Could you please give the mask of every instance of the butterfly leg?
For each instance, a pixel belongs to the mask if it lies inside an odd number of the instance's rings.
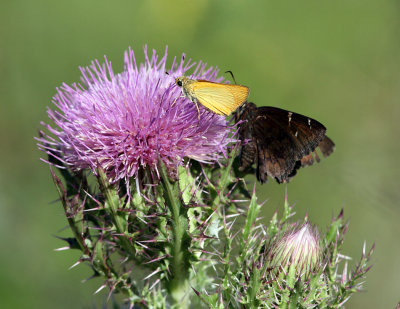
[[[200,124],[200,112],[197,101],[194,101],[198,114],[198,120]]]
[[[175,104],[178,98],[179,97],[176,97],[171,105],[172,108]]]
[[[171,106],[172,108],[176,102],[179,98],[186,98],[186,96],[182,95],[180,96],[175,98]]]

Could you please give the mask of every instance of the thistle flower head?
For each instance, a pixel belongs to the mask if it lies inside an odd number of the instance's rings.
[[[58,159],[65,165],[75,170],[90,168],[95,173],[98,167],[105,171],[109,179],[114,182],[121,179],[127,179],[136,175],[141,168],[149,167],[156,170],[159,157],[167,167],[173,169],[186,157],[193,158],[202,161],[212,161],[217,160],[228,144],[234,140],[228,136],[231,130],[225,118],[200,107],[200,119],[195,105],[187,99],[181,97],[181,92],[174,82],[175,77],[183,75],[196,64],[190,61],[185,63],[183,55],[179,63],[175,58],[168,74],[166,74],[167,51],[160,60],[155,51],[149,58],[145,46],[145,62],[137,66],[133,50],[125,52],[123,73],[114,74],[111,64],[106,57],[104,64],[94,60],[89,67],[81,68],[82,82],[70,85],[64,84],[58,89],[52,101],[58,110],[48,109],[49,118],[54,122],[55,126],[45,125],[54,136],[44,134],[40,139],[39,148]],[[218,70],[199,62],[190,78],[200,78],[219,82],[223,79],[217,77]]]
[[[297,225],[285,234],[273,244],[268,254],[268,262],[271,268],[280,272],[288,273],[293,267],[296,277],[306,279],[313,273],[319,270],[320,264],[321,266],[322,253],[320,246],[319,235],[316,229],[314,229],[309,223],[305,223],[302,225]]]

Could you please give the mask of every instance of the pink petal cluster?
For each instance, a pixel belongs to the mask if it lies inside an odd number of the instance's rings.
[[[105,57],[105,62],[93,61],[89,67],[81,68],[82,82],[70,85],[63,83],[52,100],[57,109],[48,109],[48,116],[56,126],[43,124],[53,134],[46,134],[39,138],[39,148],[54,157],[73,170],[90,169],[95,173],[100,166],[112,182],[137,176],[138,171],[142,168],[156,169],[159,157],[167,167],[174,168],[183,162],[183,158],[187,157],[202,161],[213,161],[218,159],[232,139],[231,134],[232,129],[225,118],[200,107],[200,119],[195,105],[187,99],[182,97],[180,88],[175,85],[175,77],[185,75],[189,69],[195,68],[190,77],[220,82],[223,78],[217,78],[218,70],[203,63],[185,62],[183,54],[179,62],[175,57],[167,75],[166,71],[167,49],[161,60],[154,50],[150,58],[145,47],[145,61],[141,65],[136,63],[134,52],[130,49],[124,54],[124,71],[115,75],[110,62]]]
[[[297,276],[307,278],[318,269],[321,264],[322,256],[321,258],[322,253],[320,245],[320,241],[318,231],[312,227],[310,223],[307,222],[301,225],[296,225],[278,240],[272,247],[268,255],[269,264],[271,268],[288,273],[290,267],[294,267]]]

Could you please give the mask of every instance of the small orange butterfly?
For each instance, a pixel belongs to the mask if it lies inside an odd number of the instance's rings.
[[[204,80],[198,80],[190,79],[184,76],[176,78],[175,83],[182,88],[182,93],[190,100],[195,103],[200,116],[199,109],[197,103],[201,104],[216,114],[228,116],[246,101],[249,94],[249,88],[245,86],[233,84],[227,84],[212,82]]]

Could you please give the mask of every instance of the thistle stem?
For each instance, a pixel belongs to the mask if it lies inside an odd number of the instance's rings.
[[[118,237],[121,242],[121,244],[124,248],[129,254],[131,259],[134,259],[136,254],[135,250],[133,246],[125,235],[127,222],[118,212],[119,202],[119,197],[115,189],[108,182],[107,178],[105,174],[102,170],[98,170],[99,178],[99,182],[103,189],[106,199],[106,204],[105,206],[109,211],[117,232],[118,233]]]
[[[189,261],[190,255],[189,250],[190,242],[190,238],[187,232],[188,222],[187,212],[179,197],[179,192],[178,183],[170,181],[165,167],[161,161],[159,166],[165,192],[164,198],[167,206],[172,214],[171,221],[172,232],[173,238],[171,244],[171,252],[172,256],[171,261],[171,277],[167,284],[173,303],[173,308],[188,308],[189,302],[188,292],[190,287],[188,283],[189,269],[190,265]]]

